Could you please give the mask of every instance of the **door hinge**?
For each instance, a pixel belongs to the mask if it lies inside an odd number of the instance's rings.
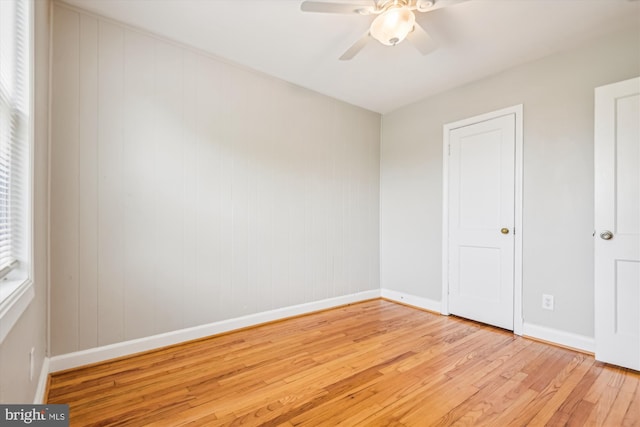
[[[448,154],[450,157],[451,153],[451,146],[449,143],[448,148]]]

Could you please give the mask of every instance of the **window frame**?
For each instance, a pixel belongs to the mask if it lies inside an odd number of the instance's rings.
[[[23,172],[25,181],[23,196],[24,200],[22,216],[23,224],[21,244],[24,245],[24,262],[13,262],[4,277],[0,278],[0,343],[1,345],[21,316],[27,309],[35,296],[33,277],[34,260],[33,255],[33,204],[34,190],[33,186],[34,178],[34,137],[35,133],[34,112],[34,99],[35,51],[34,47],[35,31],[35,5],[33,0],[24,0],[27,6],[28,40],[28,50],[27,54],[28,68],[28,75],[25,80],[28,86],[27,109],[28,115],[26,127],[26,142],[24,167],[27,169]]]

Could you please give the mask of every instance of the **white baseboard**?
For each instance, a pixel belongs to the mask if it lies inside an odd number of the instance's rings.
[[[46,389],[48,380],[49,370],[49,363],[50,359],[46,356],[43,361],[39,376],[36,390],[34,398],[34,404],[40,404],[44,403]]]
[[[381,297],[400,303],[409,305],[437,313],[441,313],[441,302],[400,292],[387,289],[381,289]]]
[[[541,340],[578,350],[590,353],[595,353],[595,338],[576,334],[564,331],[546,327],[528,323],[523,323],[523,336]]]
[[[243,328],[290,317],[380,297],[380,289],[368,291],[301,304],[235,318],[198,326],[118,343],[76,352],[51,357],[48,361],[48,372],[55,372],[125,356],[183,342]]]

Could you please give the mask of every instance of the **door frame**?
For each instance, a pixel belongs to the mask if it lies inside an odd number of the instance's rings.
[[[515,188],[514,201],[515,205],[514,218],[514,307],[514,334],[522,336],[523,330],[522,299],[522,253],[523,229],[522,225],[523,165],[523,104],[513,106],[461,120],[443,125],[443,204],[442,227],[442,287],[441,314],[449,316],[449,243],[448,221],[449,205],[448,195],[449,185],[449,134],[452,130],[511,114],[515,114],[515,168],[514,172]]]

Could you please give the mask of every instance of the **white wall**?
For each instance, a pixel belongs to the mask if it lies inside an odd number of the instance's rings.
[[[593,94],[594,87],[640,75],[640,41],[637,28],[630,28],[594,41],[575,49],[514,68],[494,76],[429,98],[383,116],[381,151],[381,287],[436,301],[441,300],[442,128],[444,124],[518,104],[524,104],[524,164],[523,305],[525,322],[588,337],[593,337]],[[555,311],[541,310],[543,292],[555,295]]]
[[[47,182],[48,134],[48,73],[49,51],[49,0],[35,1],[35,30],[34,47],[35,51],[34,100],[34,151],[33,155],[34,175],[34,195],[33,200],[34,234],[33,246],[34,260],[33,276],[35,292],[35,297],[0,346],[0,403],[29,403],[34,401],[41,369],[47,349],[47,225],[48,218],[47,197],[48,186]],[[32,348],[35,350],[34,377],[30,379],[29,355]]]
[[[379,288],[379,115],[235,66],[153,36],[56,4],[53,23],[51,178],[51,353],[57,355],[249,314]]]

